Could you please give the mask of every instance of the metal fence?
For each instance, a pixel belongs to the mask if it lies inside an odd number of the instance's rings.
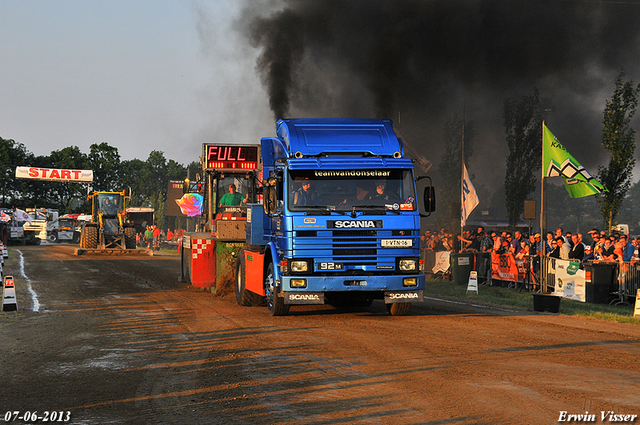
[[[592,265],[605,264],[613,268],[613,274],[609,297],[610,303],[633,303],[640,285],[640,262],[617,262],[597,263],[587,262],[580,266],[584,268]],[[530,266],[529,281],[518,283],[526,283],[526,288],[546,292],[554,292],[556,278],[555,274],[556,258],[542,257],[538,263],[538,257],[533,257]],[[474,270],[478,270],[478,281],[490,284],[491,280],[491,260],[488,254],[476,254]],[[421,249],[421,256],[424,263],[424,270],[427,275],[433,275],[432,270],[435,263],[435,252]],[[442,274],[441,278],[451,278],[449,268],[448,272]]]
[[[632,302],[631,298],[635,298],[639,288],[640,288],[640,264],[632,262],[619,263],[616,276],[618,283],[618,290],[616,294],[618,296],[619,302]]]
[[[583,267],[595,264],[605,264],[611,266],[614,271],[610,294],[611,303],[633,303],[640,285],[640,263],[630,262],[610,262],[598,263],[589,262],[581,264]],[[556,258],[544,257],[541,263],[540,276],[543,292],[554,292],[555,288],[555,272],[556,268],[555,266]]]

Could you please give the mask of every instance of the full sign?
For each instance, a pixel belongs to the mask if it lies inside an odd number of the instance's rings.
[[[259,147],[254,145],[250,146],[236,145],[203,144],[203,148],[206,161],[206,169],[226,169],[253,170],[258,169],[259,153]]]
[[[33,167],[16,167],[16,178],[25,179],[29,179],[51,181],[58,181],[65,182],[63,181],[76,182],[93,182],[93,170],[56,169]]]

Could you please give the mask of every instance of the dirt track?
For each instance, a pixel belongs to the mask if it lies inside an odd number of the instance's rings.
[[[413,306],[409,317],[389,317],[381,301],[362,311],[339,311],[327,306],[292,307],[290,316],[270,318],[265,308],[238,307],[232,297],[218,298],[179,282],[179,257],[73,257],[73,246],[45,245],[33,247],[13,247],[4,272],[15,276],[19,312],[0,312],[0,377],[2,388],[0,412],[70,411],[70,423],[85,424],[350,423],[401,424],[556,424],[563,410],[570,414],[595,414],[600,424],[601,411],[640,415],[640,327],[559,315],[491,309],[427,298],[423,305]],[[33,312],[35,296],[40,307]]]

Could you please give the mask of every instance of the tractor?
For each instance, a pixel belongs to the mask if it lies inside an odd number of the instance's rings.
[[[131,198],[125,195],[125,191],[120,192],[94,192],[88,196],[92,206],[92,213],[91,220],[85,222],[82,228],[80,242],[81,249],[106,250],[136,250],[136,237],[134,225],[127,220],[125,212],[125,202]]]

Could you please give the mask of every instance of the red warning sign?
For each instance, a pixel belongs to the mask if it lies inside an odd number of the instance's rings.
[[[5,288],[14,287],[14,281],[12,276],[7,276],[5,277],[4,286]]]

